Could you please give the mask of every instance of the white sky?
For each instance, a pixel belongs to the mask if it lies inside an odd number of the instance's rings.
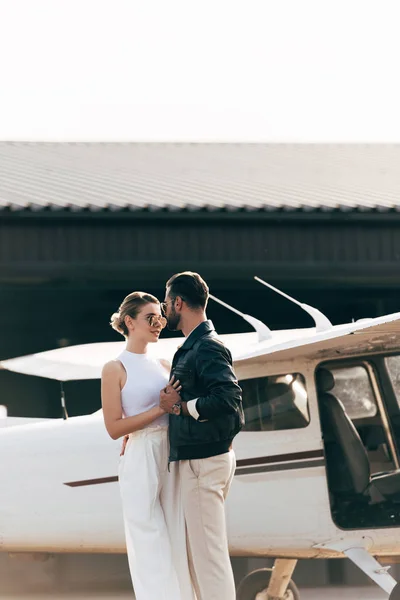
[[[399,80],[400,48],[399,19],[400,3],[395,0],[139,0],[0,0],[0,140],[75,140],[295,141],[400,141],[400,99]]]

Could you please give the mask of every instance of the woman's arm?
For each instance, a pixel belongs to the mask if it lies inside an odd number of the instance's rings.
[[[112,439],[117,439],[123,436],[143,428],[165,413],[160,407],[155,407],[138,415],[130,417],[123,418],[121,399],[121,379],[124,371],[122,365],[117,361],[111,361],[103,367],[101,382],[101,394],[104,420],[106,429]]]

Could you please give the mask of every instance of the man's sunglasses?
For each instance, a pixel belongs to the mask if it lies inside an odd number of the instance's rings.
[[[171,300],[160,303],[160,306],[163,313],[166,314],[168,304],[172,304],[176,301],[175,300],[176,299]]]
[[[147,320],[150,326],[153,327],[160,325],[163,330],[167,324],[167,319],[161,315],[151,315],[147,317]]]

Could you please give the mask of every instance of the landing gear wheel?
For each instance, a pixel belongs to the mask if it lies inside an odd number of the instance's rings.
[[[397,584],[390,594],[389,600],[400,600],[400,583],[397,583]]]
[[[263,591],[268,587],[271,576],[272,569],[268,568],[264,568],[252,572],[243,579],[238,586],[236,600],[256,600],[257,594]],[[285,593],[284,600],[300,600],[300,595],[295,583],[291,580]],[[398,600],[396,595],[389,599],[392,600]]]

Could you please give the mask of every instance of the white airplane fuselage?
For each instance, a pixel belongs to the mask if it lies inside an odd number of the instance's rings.
[[[0,429],[0,476],[1,488],[0,511],[0,551],[19,552],[126,552],[117,474],[121,440],[114,441],[107,435],[101,411],[92,415]],[[271,374],[301,372],[306,379],[311,423],[306,427],[294,430],[242,432],[236,437],[234,445],[238,463],[237,470],[227,502],[227,522],[231,555],[243,556],[322,557],[337,556],[339,552],[321,547],[360,537],[360,532],[339,529],[334,523],[331,515],[314,379],[315,361],[298,359],[286,362],[267,360],[238,367],[240,377],[252,377]],[[368,550],[374,554],[399,554],[399,530],[395,528],[362,530],[362,535]]]

